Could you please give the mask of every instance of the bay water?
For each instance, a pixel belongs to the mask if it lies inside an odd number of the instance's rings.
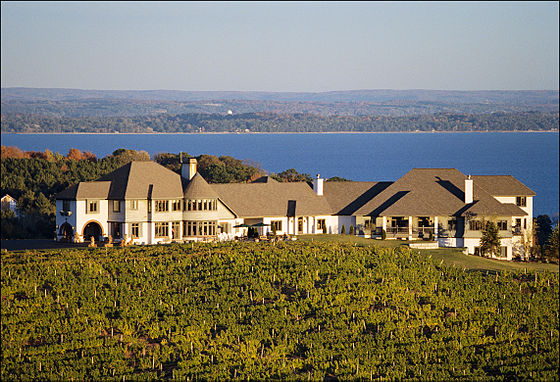
[[[481,175],[512,175],[536,192],[533,215],[546,214],[558,220],[559,202],[559,132],[485,132],[480,133],[380,133],[234,134],[230,133],[216,134],[2,134],[2,146],[16,146],[25,151],[42,151],[46,149],[66,155],[71,148],[92,152],[101,158],[120,148],[144,150],[153,155],[164,152],[177,153],[182,151],[194,156],[202,154],[225,155],[258,163],[262,168],[270,173],[277,173],[290,168],[314,176],[318,173],[325,178],[338,176],[357,181],[394,181],[413,168],[455,168],[466,174]]]

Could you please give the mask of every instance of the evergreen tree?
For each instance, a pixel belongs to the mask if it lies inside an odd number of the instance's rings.
[[[344,235],[346,234],[346,230],[344,225],[342,225],[341,234]]]
[[[496,224],[491,221],[487,221],[484,229],[482,232],[482,236],[480,240],[480,246],[482,255],[499,255],[500,248],[501,244],[498,232],[498,228]]]
[[[349,235],[354,235],[354,227],[352,224],[349,229]]]

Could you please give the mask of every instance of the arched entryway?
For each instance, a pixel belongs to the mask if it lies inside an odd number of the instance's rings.
[[[64,222],[60,227],[59,231],[59,235],[62,236],[61,241],[67,242],[71,242],[73,238],[74,234],[72,226],[67,222]]]
[[[93,236],[94,240],[97,241],[101,240],[102,235],[103,233],[101,225],[98,222],[94,221],[89,221],[84,227],[83,231],[83,235],[84,241],[88,242],[90,241],[92,236]]]

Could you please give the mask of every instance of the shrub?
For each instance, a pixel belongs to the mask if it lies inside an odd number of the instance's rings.
[[[387,235],[386,230],[384,229],[382,229],[381,238],[383,240],[385,240]]]
[[[344,225],[342,225],[341,234],[344,235],[346,234],[346,230]]]
[[[354,226],[352,225],[350,225],[349,231],[349,235],[354,235]]]

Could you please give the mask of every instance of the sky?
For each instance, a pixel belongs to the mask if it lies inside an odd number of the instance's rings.
[[[23,87],[138,90],[240,91],[313,92],[366,89],[512,90],[559,90],[559,2],[549,2],[221,2],[27,2],[1,1],[1,87]]]

